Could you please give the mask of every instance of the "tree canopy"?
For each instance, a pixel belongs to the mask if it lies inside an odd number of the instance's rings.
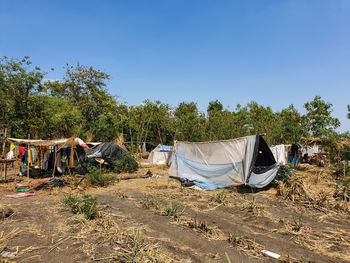
[[[320,96],[316,96],[313,100],[304,104],[306,113],[302,114],[292,104],[280,111],[273,111],[271,107],[261,105],[253,101],[244,106],[239,105],[233,110],[226,109],[219,100],[209,102],[206,114],[200,110],[195,102],[182,102],[175,107],[159,101],[152,102],[146,99],[141,105],[129,105],[119,102],[117,97],[108,92],[107,87],[110,76],[95,68],[78,64],[75,66],[65,65],[65,73],[60,80],[50,81],[44,79],[47,73],[32,64],[28,56],[21,59],[11,59],[4,56],[0,61],[0,128],[7,127],[10,135],[14,137],[26,137],[29,132],[32,138],[39,138],[44,139],[74,136],[78,136],[88,141],[108,141],[116,139],[122,134],[125,140],[138,143],[147,142],[152,145],[163,144],[172,144],[173,140],[197,141],[207,141],[229,139],[254,134],[266,134],[265,138],[269,144],[290,143],[299,141],[301,137],[307,135],[319,137],[338,136],[335,130],[340,124],[339,119],[332,117],[333,105],[323,100]],[[347,117],[350,118],[350,106],[349,104]]]

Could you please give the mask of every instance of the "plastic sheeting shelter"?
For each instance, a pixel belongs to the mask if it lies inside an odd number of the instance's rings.
[[[252,187],[261,188],[269,184],[275,178],[279,166],[276,161],[270,149],[262,137],[258,135],[254,135],[235,139],[222,141],[196,143],[190,142],[174,142],[173,159],[169,172],[173,177],[178,177],[182,180],[188,180],[193,181],[198,187],[210,189],[221,188],[230,186],[247,185]]]
[[[88,149],[85,150],[86,155],[86,159],[89,160],[102,159],[110,164],[112,164],[117,161],[121,160],[123,155],[127,152],[124,150],[119,146],[113,142],[107,142],[105,143],[101,143],[97,145],[92,148]]]
[[[153,149],[148,158],[147,162],[151,164],[167,164],[167,163],[170,159],[173,148],[172,146],[163,145],[159,145],[154,149]]]

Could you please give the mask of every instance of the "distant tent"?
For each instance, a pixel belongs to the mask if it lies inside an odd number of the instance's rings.
[[[160,144],[154,149],[153,149],[149,156],[148,160],[147,162],[151,164],[167,164],[171,157],[172,149],[173,151],[173,146],[162,145]]]
[[[178,177],[182,180],[188,180],[192,181],[198,186],[202,188],[212,189],[238,185],[247,185],[253,187],[261,188],[269,184],[275,178],[279,166],[276,161],[269,147],[260,135],[254,135],[235,139],[211,142],[201,142],[197,143],[191,142],[174,142],[173,159],[169,172],[173,177]]]
[[[283,144],[279,145],[275,145],[270,147],[272,153],[276,161],[276,162],[281,164],[286,165],[287,155],[286,146]]]
[[[315,144],[310,146],[308,145],[306,145],[302,146],[301,151],[302,156],[305,156],[303,155],[308,154],[308,156],[313,156],[321,152],[320,151],[320,150],[318,145]]]

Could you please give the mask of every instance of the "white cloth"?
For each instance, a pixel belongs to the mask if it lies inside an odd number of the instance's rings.
[[[7,160],[14,159],[14,154],[13,150],[7,153]]]
[[[285,145],[281,144],[282,145],[278,145],[272,146],[270,147],[271,151],[272,152],[277,163],[279,163],[285,165],[286,163],[286,157]]]
[[[309,155],[307,156],[312,156],[320,152],[319,149],[318,145],[313,145],[311,146],[303,146],[301,150],[302,155],[307,154]]]

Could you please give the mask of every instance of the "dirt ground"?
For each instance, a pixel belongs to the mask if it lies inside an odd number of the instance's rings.
[[[0,218],[0,251],[14,252],[16,256],[11,259],[0,258],[0,262],[130,262],[144,252],[143,260],[138,262],[229,262],[225,255],[233,262],[350,262],[350,233],[349,210],[344,202],[340,203],[332,198],[337,183],[333,177],[331,169],[312,166],[302,166],[297,170],[298,183],[288,188],[273,186],[259,191],[243,187],[233,187],[228,189],[206,191],[183,187],[177,179],[169,178],[167,166],[143,166],[131,176],[136,179],[120,180],[107,187],[66,186],[62,188],[37,191],[35,196],[13,199],[5,196],[14,193],[14,183],[0,184],[0,205],[2,209],[12,209],[14,214]],[[73,193],[88,193],[98,198],[100,217],[93,220],[85,220],[82,215],[72,213],[70,209],[62,203],[63,196]],[[274,259],[261,253],[263,249],[280,254],[280,259]],[[141,179],[136,177],[145,175],[149,169],[155,177]],[[170,208],[175,211],[173,215],[166,215]],[[131,177],[127,173],[118,178]],[[34,184],[37,180],[31,180],[29,184]],[[27,183],[25,178],[21,183]]]

